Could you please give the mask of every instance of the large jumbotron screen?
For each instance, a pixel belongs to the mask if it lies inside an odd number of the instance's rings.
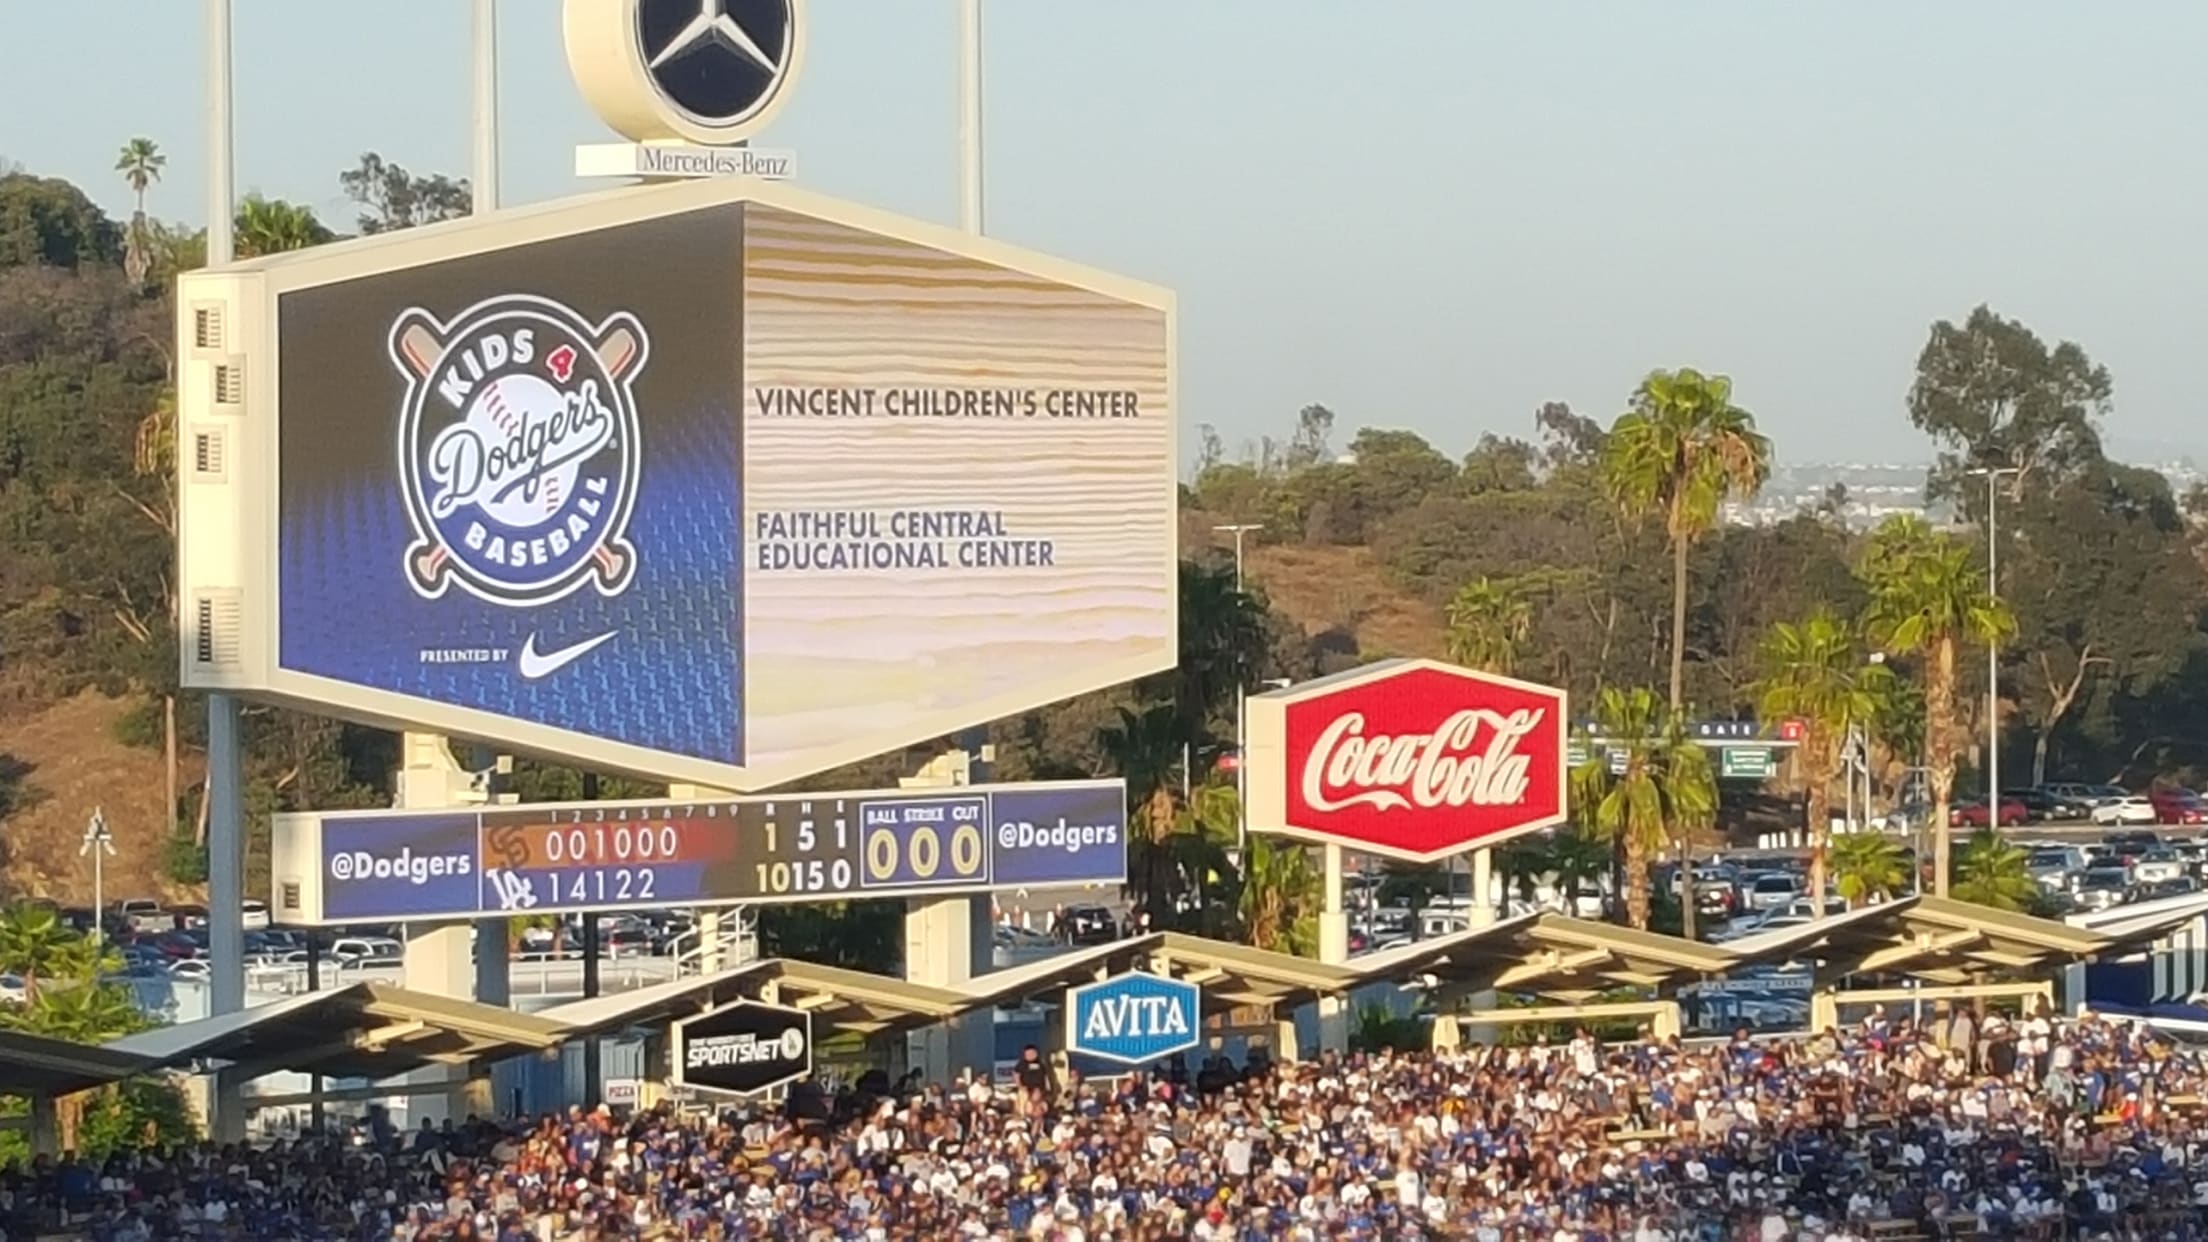
[[[185,417],[183,565],[187,684],[240,690],[376,723],[423,728],[670,780],[755,789],[1170,666],[1175,652],[1173,305],[1165,291],[947,230],[773,185],[718,183],[619,191],[193,274],[182,285]]]

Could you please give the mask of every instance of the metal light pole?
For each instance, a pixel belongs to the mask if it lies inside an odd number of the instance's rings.
[[[499,203],[499,126],[498,117],[496,0],[474,0],[472,15],[472,167],[471,171],[472,211],[479,216],[496,209]]]
[[[1238,678],[1236,708],[1236,788],[1238,803],[1237,845],[1238,857],[1247,847],[1246,776],[1246,685]],[[1214,533],[1232,533],[1234,541],[1235,587],[1238,595],[1243,592],[1244,539],[1247,534],[1265,529],[1262,523],[1238,523],[1213,526]]]
[[[103,809],[96,808],[88,823],[80,848],[80,857],[89,854],[93,864],[93,913],[92,940],[96,952],[104,945],[104,859],[116,853]]]
[[[208,829],[209,987],[210,1012],[218,1016],[244,1009],[243,936],[244,865],[241,720],[239,700],[231,694],[217,691],[207,695],[208,726],[206,787]],[[210,267],[230,263],[234,257],[234,212],[232,0],[205,0],[208,179],[206,261]],[[219,1113],[235,1113],[226,1100]]]
[[[984,231],[981,0],[960,0],[960,37],[959,124],[961,228],[978,235]]]
[[[1988,642],[1988,703],[1986,785],[1989,830],[1999,831],[2001,804],[1999,780],[1999,706],[1998,643]],[[1988,495],[1987,532],[1989,597],[1998,601],[1997,556],[1997,485],[2001,476],[2022,474],[2018,467],[1983,467],[1968,471],[1971,476],[1983,475],[1987,481]]]

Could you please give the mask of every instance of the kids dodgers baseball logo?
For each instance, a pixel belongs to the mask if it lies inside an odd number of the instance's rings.
[[[647,357],[648,339],[634,315],[616,312],[594,325],[568,306],[535,296],[509,295],[478,302],[446,322],[420,308],[405,310],[392,325],[389,349],[407,384],[398,448],[409,512],[417,537],[404,558],[407,579],[420,596],[437,599],[454,583],[490,603],[521,608],[562,598],[588,583],[608,597],[622,592],[633,578],[637,553],[624,537],[636,491],[640,454],[632,384]]]

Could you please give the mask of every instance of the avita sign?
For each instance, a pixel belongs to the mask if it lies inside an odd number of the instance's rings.
[[[1410,860],[1432,860],[1561,822],[1565,816],[1567,711],[1564,691],[1430,661],[1393,659],[1248,700],[1250,826],[1254,831],[1282,833]]]

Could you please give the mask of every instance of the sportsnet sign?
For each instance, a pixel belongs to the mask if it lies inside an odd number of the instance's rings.
[[[675,1081],[685,1086],[744,1095],[754,1094],[807,1077],[812,1072],[812,1016],[803,1010],[747,1000],[738,1002],[675,1025]]]
[[[1289,835],[1413,861],[1430,861],[1562,822],[1566,814],[1566,696],[1562,690],[1424,660],[1391,660],[1248,699],[1250,767],[1248,781],[1251,830]]]

